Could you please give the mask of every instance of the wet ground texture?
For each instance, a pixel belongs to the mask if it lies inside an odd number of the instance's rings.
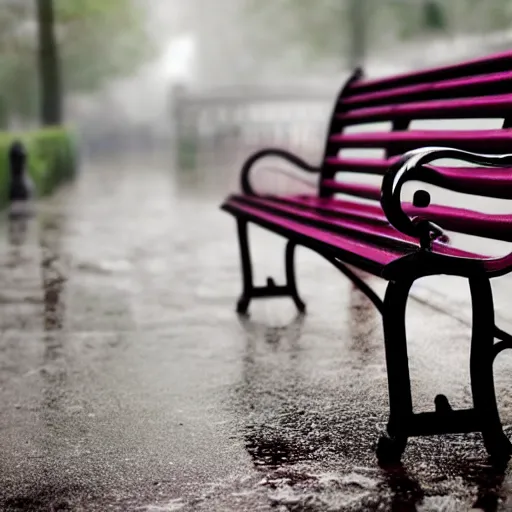
[[[489,466],[479,434],[410,440],[401,466],[379,468],[373,451],[387,416],[387,386],[380,317],[369,301],[327,263],[304,249],[298,253],[299,288],[308,305],[308,315],[299,317],[287,299],[254,302],[249,317],[238,317],[233,310],[241,287],[234,220],[217,209],[223,195],[216,177],[174,172],[166,161],[142,162],[127,160],[85,166],[79,180],[39,206],[39,215],[27,224],[0,224],[0,510],[267,511],[407,511],[512,510],[512,476],[509,469]],[[407,312],[415,410],[431,410],[436,393],[446,393],[454,407],[470,405],[468,362],[470,323],[469,295],[464,282],[449,280],[418,283]],[[283,278],[283,240],[254,228],[256,278],[262,283],[269,274],[279,283]],[[510,374],[512,358],[504,354],[496,364],[496,383],[505,429],[512,434],[512,400]],[[507,328],[506,301],[497,314]],[[497,291],[497,302],[507,294],[508,280]],[[384,283],[369,281],[382,293]]]

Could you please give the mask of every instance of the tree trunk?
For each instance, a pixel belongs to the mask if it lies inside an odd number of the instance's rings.
[[[9,116],[5,99],[3,96],[0,96],[0,131],[7,131],[9,126]]]
[[[53,0],[37,0],[37,7],[39,34],[39,69],[40,75],[41,121],[42,125],[46,126],[59,125],[62,121],[62,91],[58,50],[55,34],[55,21]]]

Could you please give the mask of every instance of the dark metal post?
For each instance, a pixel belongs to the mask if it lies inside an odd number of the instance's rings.
[[[290,294],[297,308],[300,313],[304,313],[306,310],[306,305],[301,299],[298,293],[296,282],[295,269],[295,254],[296,244],[291,241],[287,243],[285,254],[285,266],[287,282],[287,286]]]
[[[31,189],[27,174],[27,156],[25,148],[21,142],[17,141],[14,141],[11,146],[9,152],[10,181],[9,196],[9,200],[11,203],[15,201],[25,201],[31,198]]]
[[[28,173],[28,160],[26,150],[23,144],[19,141],[14,141],[9,150],[9,168],[10,176],[8,201],[9,199],[9,219],[19,221],[14,224],[11,222],[9,227],[11,241],[17,245],[23,241],[26,230],[26,226],[23,221],[34,214],[32,201],[34,194],[34,185]]]
[[[471,385],[474,407],[483,437],[485,446],[489,454],[498,459],[508,459],[512,451],[510,442],[503,432],[497,404],[494,385],[493,364],[495,356],[494,342],[495,330],[493,296],[490,282],[486,276],[475,276],[469,279],[472,300],[473,322],[470,363]]]
[[[39,41],[39,62],[41,97],[41,121],[44,126],[61,124],[63,115],[62,100],[62,90],[59,58],[57,44],[55,34],[55,15],[54,11],[53,0],[37,0],[37,9]]]
[[[249,227],[247,221],[238,219],[237,222],[240,250],[243,282],[243,289],[242,294],[237,304],[237,313],[244,314],[247,312],[253,293],[253,279],[252,264],[250,254],[247,228]]]

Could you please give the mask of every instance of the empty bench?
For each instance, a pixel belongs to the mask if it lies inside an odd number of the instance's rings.
[[[382,314],[384,330],[390,409],[387,434],[379,439],[377,454],[381,460],[399,460],[405,448],[408,437],[448,433],[481,432],[487,452],[494,458],[507,459],[512,447],[503,431],[496,403],[493,375],[493,360],[504,348],[512,348],[512,337],[495,326],[491,279],[512,271],[512,254],[504,257],[485,256],[485,238],[512,242],[512,215],[486,214],[464,208],[432,204],[429,192],[416,190],[411,203],[401,199],[402,186],[413,179],[460,193],[491,198],[512,199],[512,154],[512,110],[512,52],[449,66],[374,80],[366,80],[358,69],[344,86],[335,103],[321,164],[316,167],[282,149],[264,149],[252,155],[244,164],[241,175],[241,193],[229,196],[221,207],[237,219],[243,278],[243,291],[237,306],[238,313],[246,313],[252,298],[291,296],[300,311],[306,310],[297,290],[294,268],[295,246],[304,246],[323,256],[360,287]],[[406,304],[411,286],[418,278],[441,274],[465,277],[469,280],[473,311],[470,368],[473,408],[453,411],[445,395],[437,395],[433,412],[414,413],[412,403],[405,323]],[[249,177],[255,163],[265,157],[279,157],[318,178],[318,193],[309,195],[256,194]],[[247,228],[250,221],[287,239],[285,254],[286,285],[278,286],[270,278],[266,286],[254,286]],[[502,119],[499,129],[452,130],[444,119]],[[481,254],[461,249],[450,243],[450,231],[482,237]],[[351,267],[385,279],[389,282],[383,301]],[[353,148],[384,149],[384,158],[346,158],[340,151]],[[391,124],[390,131],[363,131],[347,133],[347,127],[384,122]],[[435,129],[419,130],[410,125],[415,120],[439,120]],[[382,176],[381,184],[375,187],[356,177],[365,174]],[[448,158],[473,165],[468,167],[440,165],[439,160]]]

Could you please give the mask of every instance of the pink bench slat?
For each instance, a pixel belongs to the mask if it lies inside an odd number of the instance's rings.
[[[505,95],[449,100],[439,100],[375,107],[369,107],[352,110],[342,114],[337,114],[337,118],[346,126],[354,124],[387,121],[398,119],[414,120],[427,119],[487,118],[502,118],[512,115],[512,94]]]
[[[399,153],[403,153],[410,150],[428,146],[446,146],[464,150],[487,152],[507,153],[512,147],[512,130],[476,130],[472,131],[424,130],[411,131],[379,132],[334,135],[329,138],[330,142],[346,148],[384,148]]]
[[[512,168],[493,169],[482,167],[442,167],[429,165],[425,167],[433,172],[425,176],[425,182],[458,192],[495,198],[512,199]],[[398,160],[398,158],[391,158],[387,160],[367,159],[327,158],[325,164],[341,172],[359,172],[377,175],[383,175],[390,166]]]
[[[412,253],[417,249],[417,245],[408,243],[409,238],[388,226],[382,226],[378,229],[370,225],[366,226],[360,222],[358,227],[354,222],[347,231],[354,229],[353,234],[349,233],[344,234],[328,232],[333,228],[327,227],[335,225],[331,222],[326,225],[327,229],[309,225],[308,222],[317,222],[323,218],[317,215],[306,215],[300,210],[295,209],[293,213],[284,206],[280,208],[269,199],[255,198],[249,198],[245,196],[231,196],[223,206],[225,210],[233,212],[244,212],[254,221],[263,220],[267,227],[279,232],[279,228],[295,232],[314,240],[320,241],[342,250],[347,250],[363,260],[372,268],[372,273],[379,275],[383,267],[402,256]],[[442,243],[434,242],[434,248],[437,253],[454,257],[484,260],[492,260],[489,257],[458,249]],[[376,245],[366,238],[377,237],[379,230],[381,234],[381,240],[385,239],[389,242],[392,236],[397,236],[396,245],[392,247],[388,247],[381,242]],[[294,215],[296,220],[290,219],[290,214]],[[266,210],[270,206],[274,211]]]
[[[512,214],[488,214],[465,209],[440,205],[431,205],[426,208],[418,208],[405,201],[402,208],[410,216],[417,216],[426,218],[438,224],[446,230],[493,239],[512,242],[512,231],[509,227],[512,223]],[[325,199],[312,196],[308,198],[297,196],[293,198],[282,198],[277,196],[275,200],[280,201],[288,201],[292,200],[298,205],[302,204],[304,207],[313,209],[342,218],[353,218],[376,223],[388,223],[387,218],[379,205],[358,203],[349,200]]]
[[[406,249],[413,250],[418,249],[418,241],[412,237],[402,234],[388,223],[383,223],[379,224],[366,222],[362,219],[343,219],[337,218],[324,214],[318,209],[302,209],[275,198],[263,198],[252,196],[241,196],[235,198],[235,201],[274,211],[279,214],[284,214],[302,221],[311,223],[323,229],[330,231],[340,231],[348,233],[357,238],[369,239],[375,242],[380,241],[383,245],[400,246],[405,246]]]
[[[356,239],[347,235],[335,234],[294,221],[229,199],[221,208],[238,216],[242,215],[263,226],[283,235],[298,234],[307,239],[312,247],[318,246],[335,249],[346,262],[356,264],[364,270],[380,276],[383,268],[403,255],[401,251],[374,245],[369,242]]]
[[[460,99],[464,97],[479,96],[486,96],[494,94],[506,94],[510,92],[512,83],[512,72],[508,71],[489,75],[475,76],[453,80],[407,86],[389,90],[379,90],[367,93],[348,96],[341,99],[340,106],[342,110],[382,105],[401,104],[412,102],[447,99]]]
[[[316,196],[266,196],[270,200],[277,201],[289,204],[305,209],[311,209],[322,212],[323,214],[340,218],[351,218],[357,220],[361,220],[367,223],[382,224],[390,224],[380,205],[355,202],[330,198],[323,198]]]
[[[431,205],[427,208],[416,208],[409,204],[403,208],[409,216],[422,216],[438,224],[445,229],[461,233],[510,242],[512,242],[512,231],[510,227],[512,223],[512,215],[504,214],[488,214],[465,209],[439,205]]]
[[[492,73],[512,69],[512,51],[506,51],[506,52],[471,60],[453,65],[445,66],[388,77],[370,80],[363,80],[356,82],[351,86],[351,90],[358,91],[372,91],[388,89],[400,86],[441,80],[479,74]]]

